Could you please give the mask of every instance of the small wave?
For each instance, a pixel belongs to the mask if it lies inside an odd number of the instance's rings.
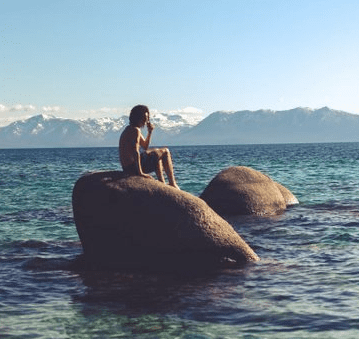
[[[71,209],[67,208],[58,208],[56,209],[44,209],[21,211],[0,215],[0,222],[28,222],[32,220],[41,220],[46,221],[59,222],[65,224],[72,224],[74,221]]]
[[[26,240],[20,240],[4,242],[1,247],[3,255],[10,257],[20,253],[28,253],[29,257],[33,253],[47,253],[48,255],[57,254],[61,255],[62,254],[72,252],[76,249],[82,248],[80,241],[57,241],[35,240],[30,239]]]
[[[44,271],[63,270],[71,270],[72,263],[78,255],[79,256],[82,252],[81,242],[77,241],[43,241],[29,239],[31,240],[16,241],[5,243],[0,250],[0,263],[27,270],[40,270]]]
[[[80,247],[81,245],[79,241],[53,241],[37,240],[27,239],[29,240],[25,240],[15,241],[11,242],[10,246],[15,249],[18,248],[24,248],[43,249],[47,248],[58,249],[69,248]]]
[[[27,239],[29,240],[25,240],[15,241],[11,242],[10,246],[15,249],[18,248],[24,248],[43,249],[47,248],[58,249],[69,248],[80,247],[81,245],[79,241],[55,241],[37,240]]]
[[[49,271],[64,270],[68,270],[72,267],[73,259],[71,258],[49,258],[41,256],[37,256],[32,258],[27,259],[23,265],[23,268],[29,270]]]
[[[13,243],[14,247],[27,248],[45,248],[50,246],[50,243],[46,241],[32,240],[26,240],[22,241],[18,241]]]
[[[311,209],[317,210],[322,211],[320,210],[327,211],[351,211],[355,212],[359,214],[358,203],[357,201],[348,201],[343,200],[339,201],[330,201],[323,203],[315,205],[310,206]]]
[[[359,241],[359,239],[358,234],[351,234],[347,232],[345,232],[338,234],[334,234],[328,235],[322,238],[321,241],[322,243],[333,244],[341,244],[354,243],[358,243]]]
[[[350,222],[343,224],[343,226],[350,227],[358,227],[359,225],[359,221],[355,222]]]

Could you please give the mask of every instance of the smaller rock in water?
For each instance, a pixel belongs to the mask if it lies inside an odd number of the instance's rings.
[[[287,205],[298,203],[298,201],[290,191],[283,186],[275,182],[269,177],[251,168],[242,166],[227,168],[216,175],[203,192],[200,197],[220,215],[273,215],[281,213],[286,209]]]
[[[288,189],[282,185],[276,182],[276,184],[278,188],[282,194],[285,202],[288,208],[288,206],[291,206],[297,204],[299,204],[299,202],[297,198],[291,193],[289,189]]]

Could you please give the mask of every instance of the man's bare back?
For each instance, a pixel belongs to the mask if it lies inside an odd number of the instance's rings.
[[[135,162],[134,151],[136,147],[138,136],[139,132],[140,134],[139,128],[130,125],[125,128],[125,129],[121,135],[119,145],[120,157],[120,161],[123,167],[127,167]]]

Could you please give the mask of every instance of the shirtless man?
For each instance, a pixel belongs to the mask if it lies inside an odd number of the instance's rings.
[[[147,178],[153,178],[148,173],[155,172],[159,181],[165,183],[165,180],[163,172],[163,168],[168,176],[169,185],[179,189],[174,176],[173,167],[170,151],[166,148],[160,148],[148,149],[154,127],[154,125],[149,122],[149,110],[147,106],[142,105],[138,105],[132,108],[129,119],[130,123],[122,133],[119,142],[119,151],[120,161],[124,172],[129,175],[138,175]],[[145,139],[139,129],[147,125],[147,136]]]

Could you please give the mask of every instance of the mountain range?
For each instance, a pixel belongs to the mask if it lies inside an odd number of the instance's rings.
[[[228,112],[221,111],[213,113],[201,120],[189,115],[172,115],[161,113],[151,115],[151,121],[156,125],[152,141],[153,145],[210,145],[235,144],[298,143],[337,142],[359,142],[359,115],[344,112],[324,107],[316,110],[300,107],[284,111],[277,111],[267,110]],[[20,120],[0,128],[0,148],[51,147],[90,147],[117,146],[120,133],[128,123],[128,117],[87,119],[78,120],[61,118],[40,114],[24,120]]]

